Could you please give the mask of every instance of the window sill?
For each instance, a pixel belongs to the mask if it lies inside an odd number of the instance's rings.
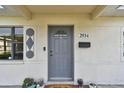
[[[0,60],[0,65],[15,65],[20,64],[24,64],[24,60]]]

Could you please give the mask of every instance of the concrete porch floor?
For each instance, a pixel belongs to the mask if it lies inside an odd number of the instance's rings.
[[[98,83],[97,88],[124,88],[124,85],[109,85],[99,84]]]
[[[1,85],[0,84],[0,88],[22,88],[21,85],[3,85],[5,86]]]
[[[103,84],[99,84],[97,85],[97,88],[124,88],[124,85],[103,85]],[[4,86],[0,85],[0,88],[22,88],[21,85],[4,85]],[[52,83],[47,83],[47,84],[52,84]],[[66,84],[70,84],[70,83],[66,83]],[[71,84],[73,84],[71,83]]]

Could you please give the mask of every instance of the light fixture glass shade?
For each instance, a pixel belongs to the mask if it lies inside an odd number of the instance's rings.
[[[120,5],[116,8],[119,10],[124,10],[124,5]]]
[[[0,9],[3,9],[4,8],[1,4],[0,7]]]

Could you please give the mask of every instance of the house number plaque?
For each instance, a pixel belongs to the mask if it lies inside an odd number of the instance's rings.
[[[85,33],[80,33],[80,38],[89,38],[89,34]]]

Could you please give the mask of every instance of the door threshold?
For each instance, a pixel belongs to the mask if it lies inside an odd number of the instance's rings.
[[[75,82],[73,81],[49,81],[45,83],[47,84],[45,85],[54,84],[75,84]]]
[[[72,81],[73,79],[69,77],[70,78],[66,77],[52,77],[48,79],[50,80],[48,81],[63,81],[61,82],[66,81]]]

